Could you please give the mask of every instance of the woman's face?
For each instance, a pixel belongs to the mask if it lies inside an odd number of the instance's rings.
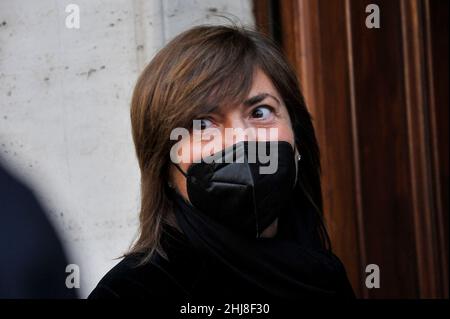
[[[281,98],[271,81],[262,70],[256,69],[251,90],[246,100],[248,103],[244,102],[238,105],[225,105],[215,110],[211,113],[205,114],[198,118],[200,127],[194,127],[190,140],[188,139],[181,143],[190,143],[191,160],[187,162],[180,161],[179,166],[185,173],[193,162],[205,156],[204,151],[206,144],[214,143],[214,148],[210,147],[207,149],[214,149],[215,152],[232,145],[243,140],[267,141],[273,140],[288,141],[294,148],[295,140],[288,111]],[[171,183],[184,198],[189,201],[186,183],[186,179],[173,164],[170,168]],[[263,237],[273,237],[277,231],[278,218],[260,235]],[[245,131],[249,134],[239,134],[232,136],[225,134],[225,130],[230,128]],[[206,136],[210,135],[211,140],[200,139],[192,138],[195,133]],[[221,138],[212,138],[213,131],[215,134],[220,132]],[[276,136],[270,133],[274,128],[277,132]],[[249,99],[258,96],[260,98]],[[184,150],[184,145],[180,145]]]

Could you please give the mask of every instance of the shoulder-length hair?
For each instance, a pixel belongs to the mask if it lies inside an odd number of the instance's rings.
[[[169,179],[170,149],[175,142],[170,140],[171,130],[178,127],[189,128],[197,115],[207,113],[216,107],[223,105],[236,105],[245,99],[251,88],[255,68],[260,68],[270,79],[281,96],[288,110],[293,128],[297,147],[302,156],[301,164],[297,178],[297,190],[315,212],[315,221],[314,230],[324,248],[329,249],[330,245],[328,236],[322,220],[322,200],[320,180],[320,157],[311,117],[306,107],[295,72],[289,64],[281,51],[271,39],[260,33],[245,27],[201,25],[192,28],[178,35],[159,51],[143,71],[136,84],[131,102],[131,115],[132,133],[141,173],[141,198],[139,235],[129,253],[143,253],[147,262],[155,251],[167,258],[160,244],[162,228],[165,223],[176,227],[171,199],[168,195],[167,183]]]

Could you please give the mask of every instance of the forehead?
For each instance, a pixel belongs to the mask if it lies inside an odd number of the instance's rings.
[[[247,101],[251,103],[243,106],[250,106],[257,103],[251,102],[252,98],[263,95],[266,96],[264,100],[265,102],[270,101],[282,105],[283,103],[279,93],[268,76],[260,69],[256,68],[253,75],[253,79],[251,87],[247,95],[243,99],[239,101],[234,104],[223,104],[211,110],[215,112],[225,113],[235,108],[242,106]],[[261,98],[256,100],[262,100]]]
[[[280,98],[279,94],[274,85],[270,79],[260,68],[256,68],[253,76],[253,80],[251,88],[249,93],[249,97],[261,92],[269,93],[270,94],[276,97],[280,100]]]

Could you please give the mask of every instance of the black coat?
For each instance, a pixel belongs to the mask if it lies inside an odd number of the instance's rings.
[[[279,301],[266,293],[261,289],[250,284],[213,260],[197,254],[189,244],[185,236],[170,226],[166,226],[168,232],[163,232],[162,244],[170,260],[165,259],[156,253],[150,262],[139,266],[138,262],[142,256],[137,254],[126,257],[106,274],[89,296],[90,299],[110,298],[151,299],[159,298],[172,301],[231,302],[248,302]],[[340,297],[354,298],[353,291],[346,281],[341,286],[336,288],[341,291]]]
[[[253,300],[260,302],[264,299],[271,300],[264,292],[237,277],[229,270],[222,267],[211,259],[197,255],[187,241],[185,236],[170,226],[166,226],[167,231],[162,234],[162,245],[170,261],[155,253],[151,261],[143,265],[137,265],[143,256],[138,254],[127,256],[106,274],[91,293],[88,299],[111,298],[124,298],[137,299],[160,298],[175,301],[196,300],[203,301],[207,300],[214,301]]]

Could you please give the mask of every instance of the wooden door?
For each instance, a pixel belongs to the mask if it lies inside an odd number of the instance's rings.
[[[360,298],[448,298],[448,162],[448,18],[449,2],[444,0],[254,0],[254,11],[258,28],[278,41],[297,71],[308,106],[313,118],[322,153],[324,212],[335,252],[344,262],[353,286]],[[370,264],[377,264],[380,270],[380,288],[368,289],[365,284],[366,268]],[[367,28],[366,19],[373,11],[365,12],[368,4],[376,4],[379,8],[380,28]]]

